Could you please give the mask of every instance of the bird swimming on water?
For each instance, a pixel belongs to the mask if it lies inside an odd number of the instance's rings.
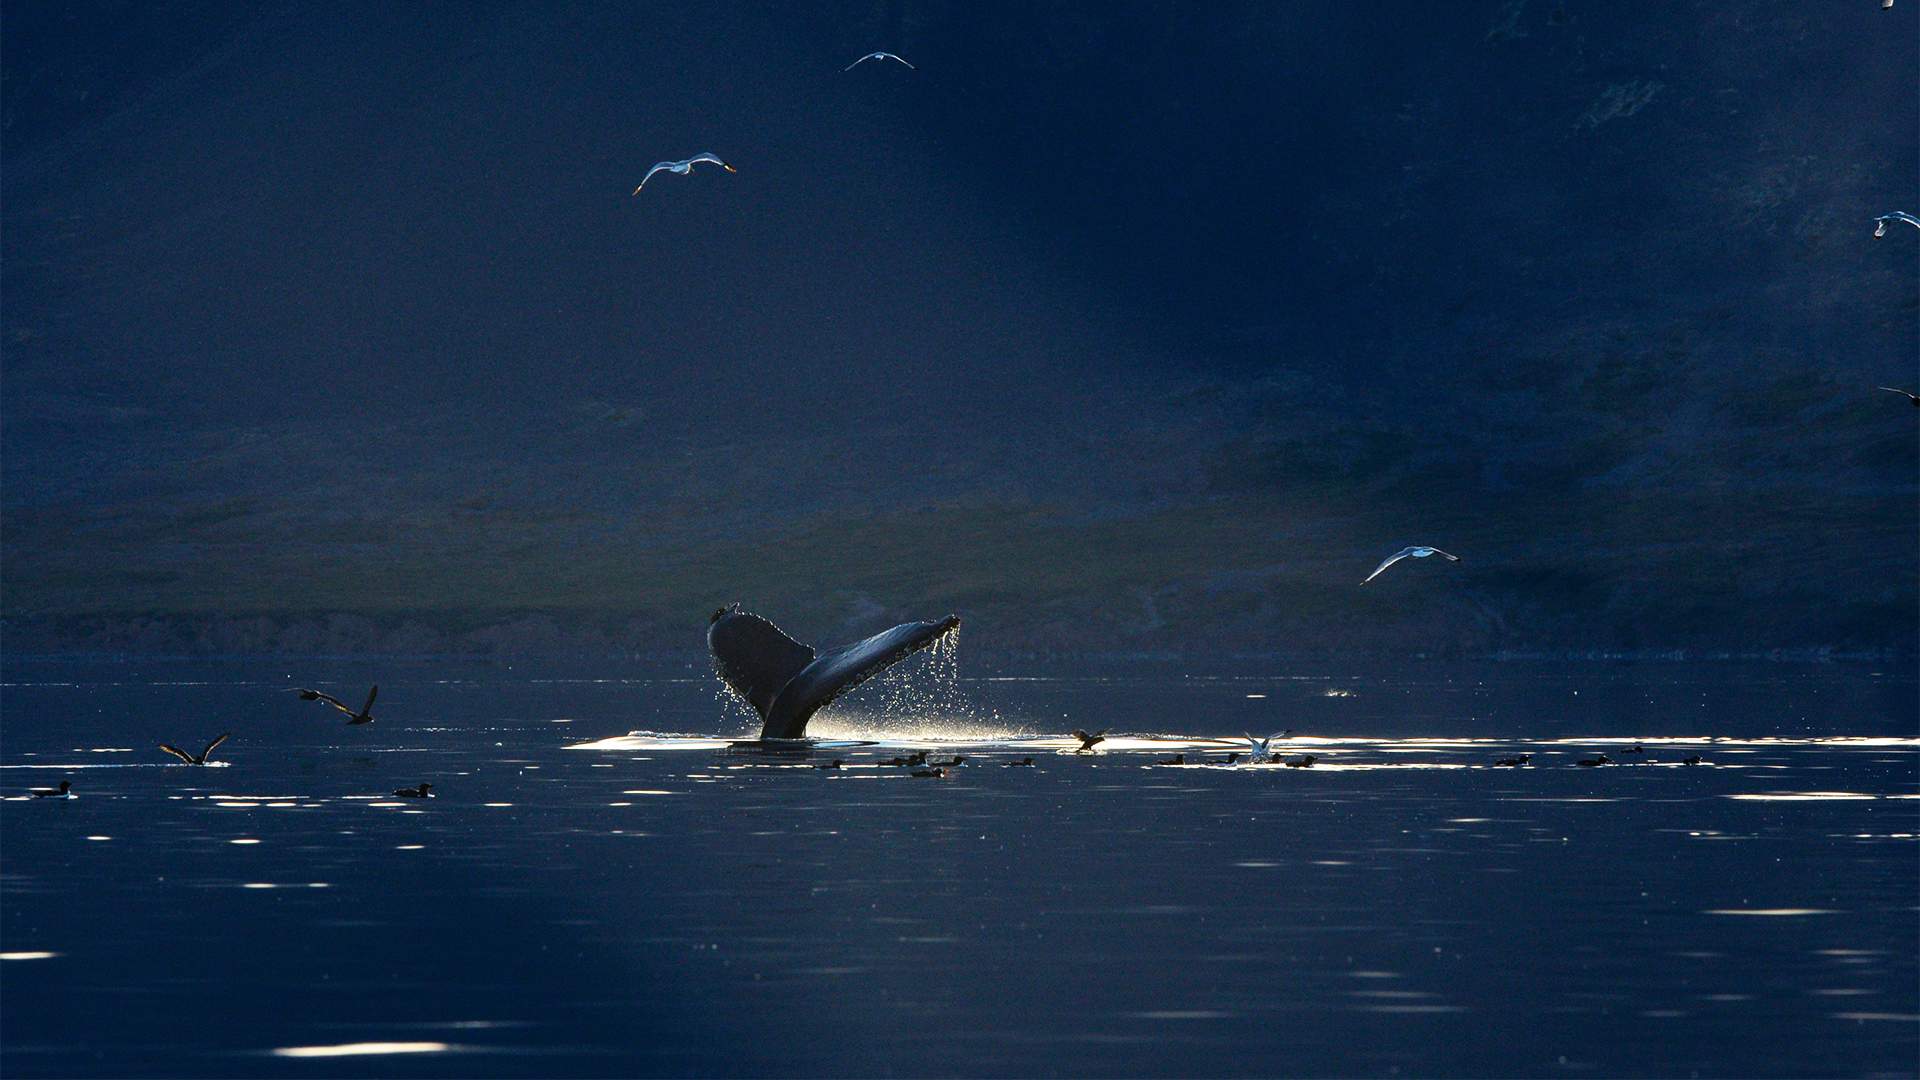
[[[1908,398],[1915,407],[1920,407],[1920,395],[1904,390],[1891,387],[1882,386],[1877,389],[1902,395]]]
[[[1519,767],[1528,765],[1531,755],[1523,754],[1515,756],[1502,758],[1493,763],[1495,767]]]
[[[890,59],[898,62],[913,70],[917,70],[914,65],[906,61],[901,57],[890,52],[876,51],[861,57],[843,69],[843,73],[851,70],[860,64],[870,60],[881,60]]]
[[[817,766],[817,768],[824,770],[836,770],[841,768],[845,765],[843,759],[836,758],[829,763]]]
[[[62,780],[57,788],[37,788],[31,789],[30,794],[35,798],[74,798],[71,789],[71,782],[67,780]]]
[[[1157,765],[1166,766],[1177,766],[1186,765],[1184,753],[1180,753],[1174,755],[1170,758],[1156,762]]]
[[[917,778],[938,778],[942,779],[946,778],[948,774],[946,769],[942,767],[936,767],[929,769],[920,769],[912,772],[911,776]]]
[[[1613,764],[1612,759],[1608,757],[1605,753],[1601,753],[1592,758],[1582,759],[1577,762],[1577,765],[1583,767],[1598,767]]]
[[[200,754],[194,755],[169,744],[159,744],[158,748],[190,765],[208,765],[210,756],[214,750],[231,737],[231,733],[223,733],[208,744]]]
[[[963,755],[955,755],[951,760],[940,762],[929,762],[930,766],[936,768],[951,768],[960,766],[967,758]]]
[[[348,725],[372,723],[374,719],[370,711],[377,695],[378,688],[376,683],[371,689],[364,705],[357,712],[330,695],[309,689],[302,688],[295,690],[302,701],[324,701],[349,716]]]
[[[1032,767],[1034,763],[1032,757],[1028,756],[1016,761],[1012,761],[1003,763],[1003,767]]]
[[[434,797],[431,793],[432,784],[423,782],[414,788],[405,788],[396,790],[392,793],[394,797],[417,798],[430,798]]]
[[[1873,236],[1877,238],[1882,237],[1886,234],[1888,223],[1895,221],[1902,221],[1920,228],[1920,219],[1909,213],[1901,211],[1896,211],[1875,218],[1875,228]]]
[[[1382,562],[1361,584],[1365,584],[1373,580],[1395,563],[1406,558],[1424,558],[1434,555],[1438,555],[1451,562],[1460,562],[1460,558],[1439,549],[1427,546],[1409,546],[1392,555]]]
[[[1090,734],[1081,729],[1076,729],[1069,733],[1072,737],[1080,741],[1080,746],[1073,752],[1082,753],[1091,751],[1092,747],[1101,742],[1105,741],[1104,734],[1106,728]]]
[[[665,161],[657,163],[650,168],[632,194],[637,196],[654,174],[664,171],[680,175],[691,175],[694,165],[698,163],[710,163],[719,165],[729,173],[737,173],[737,169],[710,152],[703,152],[687,159],[676,161]]]
[[[1290,768],[1312,768],[1317,759],[1316,755],[1310,754],[1305,754],[1298,758],[1286,761],[1285,765]]]

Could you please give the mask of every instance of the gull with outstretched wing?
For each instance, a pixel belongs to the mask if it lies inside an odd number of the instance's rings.
[[[1384,571],[1399,561],[1408,558],[1423,558],[1438,555],[1451,562],[1461,562],[1459,557],[1433,547],[1425,546],[1409,546],[1397,552],[1383,561],[1361,584],[1365,584],[1375,579]]]
[[[890,59],[898,62],[912,70],[918,70],[913,65],[897,55],[890,52],[876,51],[861,57],[843,69],[843,73],[852,69],[869,60],[883,60]]]
[[[1875,218],[1875,228],[1873,236],[1877,238],[1885,236],[1889,222],[1899,221],[1907,223],[1920,229],[1920,219],[1909,213],[1901,211],[1896,211]]]
[[[652,176],[663,171],[681,175],[691,175],[694,165],[701,163],[710,163],[719,165],[729,173],[737,173],[737,169],[710,152],[704,152],[680,161],[664,161],[657,163],[650,168],[632,194],[637,196]]]

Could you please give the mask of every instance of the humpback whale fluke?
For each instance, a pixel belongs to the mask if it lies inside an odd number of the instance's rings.
[[[843,693],[917,651],[930,647],[961,624],[958,617],[903,624],[849,645],[821,654],[791,638],[768,620],[744,611],[737,603],[713,612],[707,640],[720,678],[751,704],[763,719],[762,739],[801,739],[811,716]]]

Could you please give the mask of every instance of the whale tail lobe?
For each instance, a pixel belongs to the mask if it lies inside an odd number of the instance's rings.
[[[779,691],[815,659],[815,650],[791,638],[765,618],[742,611],[736,604],[715,613],[708,630],[708,644],[719,675],[737,693],[748,701],[764,720]]]

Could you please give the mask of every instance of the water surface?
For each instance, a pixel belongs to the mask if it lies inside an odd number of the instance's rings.
[[[4,679],[0,785],[9,796],[71,778],[78,799],[0,801],[0,1071],[7,1075],[1176,1074],[1235,1075],[1912,1075],[1920,1055],[1920,778],[1912,675],[1844,665],[1501,665],[1476,669],[1417,666],[1388,676],[965,678],[957,696],[874,686],[816,725],[822,745],[777,751],[732,746],[753,725],[723,707],[704,672],[554,674],[498,666],[10,664]],[[1154,765],[1174,753],[1218,763],[1235,735],[1285,730],[1282,761],[1313,753],[1315,765]],[[381,680],[379,721],[363,728],[285,692],[297,676],[350,699]],[[968,759],[943,780],[877,764],[917,749]],[[217,769],[172,764],[153,744],[199,745],[231,729]],[[1072,754],[1071,727],[1113,729],[1096,754]],[[422,802],[388,794],[425,780],[440,797]],[[1527,769],[1488,767],[1516,752],[1534,755]],[[1575,766],[1602,751],[1621,765]]]

